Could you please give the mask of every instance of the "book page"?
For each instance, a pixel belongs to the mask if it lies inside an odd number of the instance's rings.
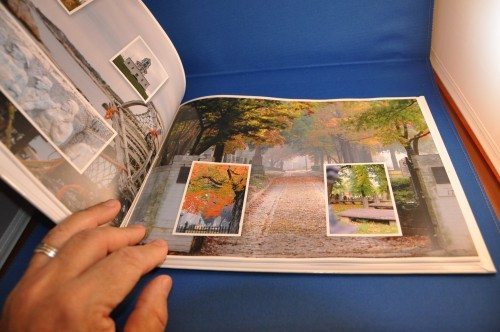
[[[123,217],[134,200],[157,154],[184,94],[185,78],[179,56],[166,34],[143,3],[137,0],[124,2],[106,1],[87,1],[80,6],[72,7],[73,2],[56,1],[4,0],[0,8],[0,56],[4,64],[1,68],[0,101],[0,125],[1,152],[20,165],[32,182],[17,183],[13,178],[5,179],[26,194],[34,185],[46,193],[53,204],[46,207],[43,212],[59,221],[62,211],[65,215],[111,198],[119,198],[123,207],[118,220]],[[2,171],[3,178],[11,173]],[[33,201],[41,198],[27,197]]]
[[[448,155],[423,97],[331,100],[295,100],[259,97],[225,96],[212,96],[189,101],[181,106],[159,157],[159,163],[154,167],[129,224],[144,224],[150,232],[147,241],[158,238],[168,240],[170,252],[164,266],[186,268],[247,271],[316,272],[471,272],[495,271]]]

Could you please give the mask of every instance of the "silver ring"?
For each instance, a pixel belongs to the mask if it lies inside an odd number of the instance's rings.
[[[53,258],[57,255],[58,249],[54,247],[42,242],[35,248],[34,252],[37,253],[42,253],[49,257],[49,258]]]

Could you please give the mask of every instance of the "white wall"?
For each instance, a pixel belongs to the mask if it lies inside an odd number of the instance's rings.
[[[431,56],[431,63],[459,108],[474,133],[477,137],[497,171],[500,172],[500,18],[500,0],[435,0]]]

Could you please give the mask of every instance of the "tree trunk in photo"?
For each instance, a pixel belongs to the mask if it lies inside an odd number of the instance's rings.
[[[255,174],[260,174],[264,175],[265,173],[263,164],[262,147],[256,144],[255,148],[254,155],[252,159],[252,173]]]
[[[424,225],[425,223],[433,232],[430,238],[433,248],[439,248],[440,246],[437,240],[437,237],[435,231],[435,227],[430,216],[429,212],[429,208],[427,203],[423,194],[422,184],[421,184],[416,170],[414,166],[412,158],[411,158],[413,154],[409,153],[414,151],[411,148],[407,149],[408,157],[406,158],[406,162],[410,175],[411,181],[418,203],[420,212],[425,219]]]
[[[316,151],[314,154],[314,164],[311,168],[312,171],[321,171],[324,163],[324,155],[322,150],[316,150]]]
[[[328,203],[329,205],[332,201],[333,199],[333,195],[334,196],[332,192],[333,192],[333,183],[328,183],[327,186],[327,191]]]
[[[340,143],[340,152],[342,156],[342,162],[347,163],[351,161],[348,159],[348,155],[347,151],[346,144],[345,140],[341,139],[339,139]]]
[[[367,197],[362,197],[362,200],[363,208],[369,208],[369,204],[368,199]]]
[[[314,153],[312,157],[313,157],[313,163],[312,167],[313,166],[317,165],[318,161],[318,157],[317,153]]]
[[[352,145],[347,141],[342,139],[341,142],[341,149],[343,157],[344,162],[347,163],[351,163],[354,161],[353,156],[352,149]]]
[[[380,202],[380,197],[378,195],[374,195],[374,202],[375,204],[379,204]]]
[[[356,161],[354,155],[353,146],[348,140],[346,143],[347,148],[346,150],[349,157],[348,158],[350,163],[352,163]]]
[[[324,153],[321,149],[319,152],[319,165],[317,166],[323,167],[324,163]]]
[[[400,169],[399,163],[397,159],[396,152],[396,148],[393,146],[392,145],[389,149],[392,163],[393,165],[393,169],[397,171],[401,170]]]
[[[414,154],[418,155],[419,153],[419,140],[418,138],[413,141],[413,150]]]
[[[363,158],[361,156],[360,150],[361,150],[360,146],[356,144],[352,144],[352,161],[355,162],[363,162]]]
[[[363,156],[364,162],[373,162],[372,156],[370,150],[368,148],[364,147],[362,147]]]
[[[232,234],[237,234],[239,229],[240,225],[241,214],[243,209],[244,197],[245,191],[239,191],[235,193],[235,199],[232,212],[232,219],[229,226],[229,233]]]
[[[263,161],[262,154],[262,150],[260,146],[258,144],[255,148],[254,155],[252,160],[252,164],[262,166],[262,159]]]
[[[224,143],[220,143],[216,144],[213,156],[215,162],[221,162],[223,158],[224,152],[224,147],[225,147]]]
[[[190,153],[192,155],[196,155],[196,151],[202,138],[204,134],[204,130],[202,129],[201,129],[196,137],[196,138],[191,148]]]

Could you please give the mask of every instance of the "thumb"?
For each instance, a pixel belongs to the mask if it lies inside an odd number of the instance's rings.
[[[164,331],[168,320],[167,303],[167,298],[172,287],[172,280],[168,275],[163,275],[157,277],[148,284],[143,290],[138,299],[135,307],[128,319],[128,320],[125,326],[125,331]]]

